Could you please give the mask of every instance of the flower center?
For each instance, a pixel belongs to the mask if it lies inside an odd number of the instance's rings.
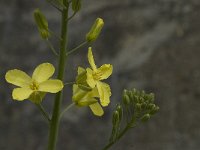
[[[39,86],[37,82],[33,81],[30,85],[30,88],[35,91],[36,90],[38,90]]]
[[[96,80],[100,80],[101,79],[102,73],[100,72],[95,72],[92,74],[94,79]]]

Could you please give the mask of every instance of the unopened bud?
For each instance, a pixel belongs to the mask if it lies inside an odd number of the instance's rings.
[[[103,19],[99,18],[97,18],[95,22],[89,32],[87,33],[86,38],[87,42],[91,42],[95,41],[98,37],[104,25],[104,23]]]
[[[150,114],[145,114],[141,119],[141,121],[145,122],[149,120],[150,118]]]
[[[48,39],[50,37],[50,33],[48,29],[48,24],[47,20],[40,10],[38,9],[37,8],[34,12],[34,19],[37,25],[38,29],[38,31],[39,31],[42,38],[44,39]]]
[[[129,105],[130,104],[130,100],[128,95],[123,95],[123,102],[125,105]]]
[[[114,111],[113,114],[112,120],[113,126],[117,126],[119,122],[120,118],[119,120],[119,112],[118,111]]]
[[[118,110],[119,116],[119,121],[121,121],[123,116],[123,112],[122,108],[120,104],[118,104],[116,108],[117,112]]]
[[[159,107],[157,106],[155,106],[150,112],[151,116],[152,115],[158,112],[159,111]]]
[[[81,8],[81,0],[72,0],[72,9],[74,12],[78,12]]]

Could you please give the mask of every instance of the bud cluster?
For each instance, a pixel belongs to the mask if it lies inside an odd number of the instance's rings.
[[[159,108],[158,106],[154,104],[154,99],[155,97],[153,93],[148,94],[143,91],[139,91],[135,89],[131,90],[126,90],[126,88],[123,92],[122,98],[122,102],[116,106],[115,110],[113,112],[112,123],[113,127],[112,129],[112,133],[110,137],[110,142],[113,143],[115,142],[122,137],[123,134],[129,129],[134,127],[140,122],[145,122],[149,120],[157,111],[158,113]],[[122,127],[125,126],[124,128]]]

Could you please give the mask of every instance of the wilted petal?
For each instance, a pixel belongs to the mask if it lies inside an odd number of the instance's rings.
[[[12,96],[14,100],[22,101],[29,98],[30,96],[34,91],[30,89],[26,88],[15,88],[12,93]]]
[[[48,80],[43,82],[39,84],[39,89],[37,90],[43,92],[56,93],[62,90],[63,89],[63,85],[62,81],[56,79],[52,80],[54,79],[50,80]]]
[[[5,77],[6,81],[17,86],[23,87],[27,86],[25,87],[29,86],[29,85],[31,81],[30,75],[29,77],[25,72],[24,72],[20,70],[14,69],[15,70],[10,70],[6,73]]]
[[[39,83],[40,83],[49,79],[54,73],[55,69],[53,65],[49,63],[45,63],[38,65],[34,71],[32,77],[33,79]]]

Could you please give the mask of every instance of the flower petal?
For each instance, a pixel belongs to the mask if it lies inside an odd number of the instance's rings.
[[[93,77],[93,71],[89,68],[86,69],[87,73],[87,80],[86,80],[88,85],[92,88],[94,88],[96,84],[96,83]]]
[[[102,116],[104,113],[104,112],[100,104],[99,103],[95,103],[88,106],[90,107],[90,108],[94,114],[94,115],[98,116]]]
[[[92,69],[95,70],[96,70],[97,67],[96,67],[94,59],[92,52],[92,48],[90,46],[88,49],[88,58],[89,64],[90,64]]]
[[[29,86],[29,85],[31,81],[30,75],[29,77],[25,72],[24,72],[20,70],[14,69],[15,70],[10,70],[6,73],[5,77],[6,81],[17,86],[23,87],[28,86]]]
[[[54,80],[52,79],[50,80],[48,80],[43,82],[39,84],[39,89],[37,90],[43,92],[56,93],[62,90],[63,89],[63,85],[62,81],[55,79]]]
[[[97,74],[100,74],[100,80],[106,79],[112,74],[113,70],[113,66],[109,64],[105,64],[103,65],[99,68],[97,70]]]
[[[111,90],[109,85],[105,83],[99,81],[98,83],[97,81],[97,89],[99,93],[101,105],[103,106],[107,106],[110,102]]]
[[[22,101],[29,98],[30,96],[34,91],[30,89],[26,88],[15,88],[12,93],[12,96],[14,100]]]
[[[49,63],[45,63],[38,65],[34,71],[32,77],[33,79],[39,83],[40,83],[49,79],[54,73],[55,69],[53,65]]]

